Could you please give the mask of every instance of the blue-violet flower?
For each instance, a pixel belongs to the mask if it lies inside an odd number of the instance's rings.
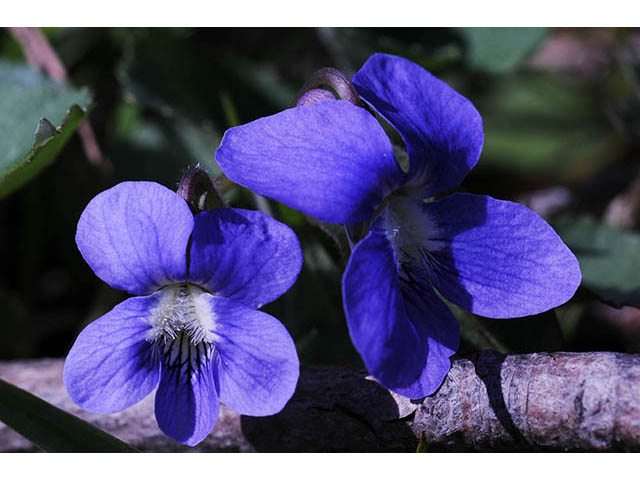
[[[193,215],[184,199],[167,188],[153,182],[123,182],[95,196],[82,213],[77,227],[76,242],[82,255],[97,276],[113,287],[137,295],[124,301],[85,328],[74,343],[64,365],[64,381],[71,398],[85,410],[101,413],[118,412],[140,401],[156,388],[155,413],[159,427],[167,435],[187,445],[195,445],[207,436],[216,424],[220,402],[242,414],[257,416],[274,414],[281,410],[293,394],[299,375],[299,362],[293,341],[285,327],[276,319],[256,309],[276,299],[294,284],[302,264],[302,253],[297,238],[291,229],[260,212],[227,208],[214,209]]]
[[[365,235],[354,247],[343,277],[343,303],[351,339],[369,371],[386,387],[410,398],[420,398],[436,391],[450,368],[450,358],[459,345],[459,325],[439,295],[476,314],[500,319],[538,314],[569,300],[582,279],[576,257],[542,218],[522,205],[485,196],[457,193],[434,199],[456,187],[479,160],[484,138],[481,116],[469,100],[419,66],[404,58],[375,53],[351,79],[360,97],[401,135],[410,162],[406,171],[400,167],[385,131],[370,112],[346,101],[323,99],[227,130],[216,154],[217,163],[231,180],[324,221],[351,226],[366,222]]]

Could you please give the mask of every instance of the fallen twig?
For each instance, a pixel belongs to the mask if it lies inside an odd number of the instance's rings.
[[[429,451],[455,450],[460,451],[640,451],[640,355],[602,352],[590,353],[546,353],[506,356],[486,351],[471,359],[456,359],[443,385],[435,394],[421,401],[412,401],[390,393],[357,368],[335,367],[304,367],[296,393],[282,413],[264,418],[242,417],[223,406],[215,430],[194,450],[163,436],[157,428],[153,413],[153,395],[127,410],[113,415],[89,414],[74,405],[62,386],[62,360],[49,359],[0,363],[0,377],[30,391],[53,404],[89,421],[144,451],[415,451],[421,433]],[[0,423],[0,451],[36,451],[27,440]]]

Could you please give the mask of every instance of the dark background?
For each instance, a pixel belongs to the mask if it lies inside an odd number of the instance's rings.
[[[626,265],[640,257],[634,190],[639,170],[640,100],[640,31],[629,29],[192,29],[107,29],[61,28],[43,30],[64,64],[74,87],[87,87],[94,102],[89,118],[101,150],[113,168],[97,168],[88,162],[77,134],[54,163],[21,189],[0,200],[0,359],[64,356],[82,327],[127,297],[102,283],[84,262],[74,242],[76,224],[82,210],[95,194],[123,180],[154,180],[174,189],[188,165],[199,163],[216,179],[231,207],[260,208],[292,226],[300,237],[306,262],[297,285],[265,310],[282,320],[295,339],[302,362],[340,364],[360,361],[349,340],[342,308],[340,285],[344,254],[330,236],[296,212],[272,201],[261,199],[221,177],[213,154],[225,129],[287,108],[308,77],[320,67],[333,66],[353,75],[370,54],[378,51],[405,56],[447,81],[476,105],[485,122],[485,147],[478,165],[458,189],[526,203],[551,221],[583,262],[583,254],[611,258]],[[487,320],[456,310],[463,328],[461,354],[488,347],[507,352],[554,350],[640,351],[639,285],[632,285],[613,260],[585,270],[585,285],[567,305],[530,319]],[[24,62],[22,51],[8,30],[0,30],[0,60]],[[621,220],[613,202],[617,197],[626,216]],[[618,306],[631,305],[619,311],[600,301],[600,297]],[[602,278],[614,284],[599,290]],[[597,252],[589,245],[599,241]]]

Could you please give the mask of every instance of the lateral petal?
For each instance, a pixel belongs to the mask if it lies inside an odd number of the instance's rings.
[[[159,380],[160,366],[152,344],[146,340],[145,335],[151,327],[149,320],[151,312],[158,302],[158,294],[145,297],[132,297],[115,306],[112,310],[88,325],[79,335],[66,358],[63,373],[63,378],[67,391],[75,403],[89,411],[99,413],[111,413],[123,410],[143,399],[155,388]]]
[[[296,235],[289,227],[279,222],[262,212],[227,208],[202,212],[196,216],[191,248],[190,280],[205,286],[209,291],[255,308],[275,300],[292,286],[300,271],[302,264],[302,252]]]
[[[282,410],[293,394],[299,377],[299,361],[294,343],[286,328],[280,321],[263,312],[249,308],[235,301],[221,297],[209,296],[208,300],[216,319],[214,334],[216,338],[214,342],[218,353],[215,371],[221,401],[241,414],[255,416],[272,415]]]
[[[546,311],[568,301],[574,294],[581,281],[581,273],[577,259],[547,222],[523,205],[482,195],[454,194],[435,202],[424,204],[424,213],[434,227],[434,237],[429,254],[434,286],[449,300],[470,311],[486,317],[507,318],[532,315]]]

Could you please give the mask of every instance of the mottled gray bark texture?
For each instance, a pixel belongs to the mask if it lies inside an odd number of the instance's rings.
[[[111,415],[90,414],[72,404],[61,383],[62,360],[41,360],[0,363],[0,377],[37,395],[53,404],[85,419],[145,451],[414,451],[421,433],[432,451],[640,451],[640,355],[613,353],[547,353],[505,356],[492,352],[485,352],[471,358],[457,358],[440,390],[421,401],[411,401],[388,392],[358,369],[342,367],[303,367],[297,392],[284,410],[277,415],[261,418],[243,417],[222,406],[217,426],[209,437],[193,450],[165,437],[157,428],[153,413],[153,395],[126,411]],[[32,451],[37,450],[26,440],[0,422],[0,451]]]

